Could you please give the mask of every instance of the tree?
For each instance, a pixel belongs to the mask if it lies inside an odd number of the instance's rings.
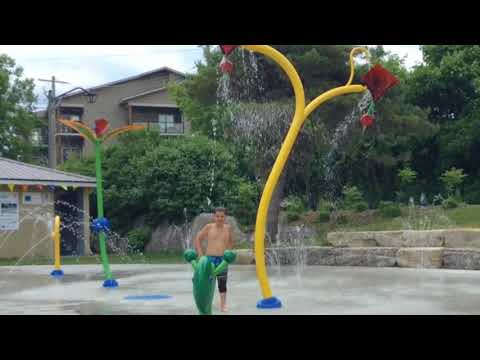
[[[16,66],[15,61],[6,55],[0,55],[0,156],[1,156],[21,161],[30,162],[34,159],[36,149],[32,141],[32,131],[39,126],[39,121],[33,113],[33,106],[36,99],[34,93],[34,84],[32,79],[23,79],[23,68]]]
[[[407,98],[410,90],[410,85],[408,81],[409,74],[399,57],[388,53],[381,49],[373,49],[373,62],[381,64],[394,74],[400,78],[400,84],[391,90],[381,102],[377,104],[376,125],[362,135],[359,127],[354,128],[353,133],[348,142],[339,149],[337,182],[345,184],[351,183],[358,186],[365,195],[370,205],[374,206],[382,200],[392,200],[395,193],[397,172],[406,164],[411,163],[413,169],[418,169],[420,175],[424,175],[421,167],[416,166],[417,162],[423,159],[422,154],[426,143],[437,134],[438,128],[428,121],[428,112],[410,103]]]
[[[480,45],[426,45],[422,47],[425,64],[414,69],[409,80],[410,90],[408,100],[430,111],[429,117],[431,121],[439,125],[437,134],[425,144],[423,153],[419,157],[415,164],[417,168],[421,167],[424,173],[428,173],[430,187],[440,191],[440,184],[436,180],[447,170],[453,167],[461,167],[470,175],[465,181],[470,194],[477,193],[480,189],[480,182],[476,180],[480,174],[476,159],[480,148],[480,105],[478,96],[480,89]]]
[[[430,109],[430,120],[443,123],[460,118],[471,101],[476,99],[479,87],[480,65],[480,46],[476,45],[426,45],[422,47],[425,61],[424,65],[419,66],[413,71],[410,81],[410,100],[421,107]]]

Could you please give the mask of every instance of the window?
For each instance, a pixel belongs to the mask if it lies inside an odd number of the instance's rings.
[[[59,112],[58,118],[66,120],[79,121],[83,120],[82,119],[83,109],[79,108],[62,108]],[[63,134],[77,134],[74,130],[67,127],[62,124],[59,123],[57,124],[58,128],[58,133]]]
[[[158,123],[160,130],[161,133],[167,133],[165,134],[172,133],[177,133],[177,127],[175,122],[175,118],[173,114],[159,114],[158,117]]]
[[[132,112],[132,117],[133,123],[144,124],[152,130],[157,129],[163,134],[179,135],[184,133],[184,126],[181,113],[177,108],[147,107],[133,107]]]
[[[40,147],[44,146],[48,146],[48,138],[47,129],[43,128],[39,129],[36,129],[32,130],[31,141],[34,146]]]

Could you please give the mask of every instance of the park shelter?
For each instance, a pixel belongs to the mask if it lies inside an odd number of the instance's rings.
[[[51,238],[54,216],[61,216],[62,227],[61,254],[65,256],[74,255],[90,255],[90,230],[89,195],[96,186],[95,178],[88,177],[15,161],[0,157],[0,258],[8,259],[24,257],[53,257],[53,242]]]

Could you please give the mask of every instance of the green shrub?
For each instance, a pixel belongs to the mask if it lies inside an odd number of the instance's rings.
[[[355,211],[360,212],[361,212],[365,211],[369,209],[367,202],[363,201],[364,202],[360,202],[356,204],[355,205]]]
[[[151,237],[151,232],[150,228],[146,227],[136,228],[127,233],[128,243],[128,248],[129,252],[134,253],[143,253],[146,246]]]
[[[336,224],[340,225],[347,224],[349,221],[349,213],[344,211],[343,211],[335,214],[334,213],[333,219]]]
[[[296,221],[300,219],[300,213],[292,212],[287,212],[287,220],[288,222],[292,222]]]
[[[413,170],[409,167],[406,167],[398,172],[398,175],[400,179],[401,184],[403,187],[407,187],[415,182],[417,178],[417,172]]]
[[[343,195],[342,208],[346,210],[350,210],[359,212],[364,211],[368,209],[368,205],[365,201],[362,194],[359,189],[355,186],[345,186],[342,193]]]
[[[442,202],[442,207],[445,209],[453,209],[458,207],[459,205],[457,201],[452,197],[450,197],[448,198]]]
[[[290,196],[292,197],[288,197],[285,203],[286,210],[287,216],[287,221],[290,222],[296,221],[301,218],[300,217],[302,214],[306,212],[306,209],[303,201],[301,198],[294,196]]]
[[[317,209],[319,211],[323,211],[332,212],[336,210],[336,204],[333,202],[322,198],[322,199],[319,200],[319,203]]]
[[[456,169],[454,166],[451,170],[447,171],[442,175],[440,179],[444,185],[447,190],[449,195],[452,195],[464,181],[467,176],[468,175],[464,174],[464,170],[462,169]]]
[[[242,226],[254,225],[256,216],[258,206],[259,190],[258,186],[254,183],[248,182],[240,182],[238,189],[238,193],[233,203],[232,210],[232,214],[238,221]]]
[[[380,202],[379,207],[379,215],[385,218],[393,218],[401,216],[401,209],[399,205],[395,203],[391,202]]]
[[[477,191],[470,191],[465,193],[464,198],[465,202],[472,205],[476,205],[480,204],[480,190],[475,190]]]
[[[104,157],[105,211],[109,217],[114,231],[126,233],[131,230],[131,215],[144,217],[147,224],[152,227],[167,220],[173,222],[184,222],[186,208],[189,220],[209,206],[208,198],[213,206],[224,206],[232,209],[240,197],[244,203],[249,203],[250,191],[239,186],[246,181],[241,178],[237,160],[226,146],[201,136],[190,137],[166,138],[153,131],[140,131],[120,137],[119,143],[106,147]],[[215,174],[214,186],[211,190],[213,169]],[[88,159],[89,168],[94,168],[94,163]],[[243,216],[248,219],[252,214],[248,213]],[[248,208],[255,208],[255,204],[250,204]],[[79,168],[82,164],[72,164]],[[212,164],[213,155],[216,161]]]
[[[319,211],[317,220],[318,220],[319,223],[326,223],[330,221],[330,212],[324,210],[320,210],[322,211]]]
[[[345,186],[343,189],[342,193],[344,198],[343,201],[343,206],[346,208],[353,208],[356,203],[364,201],[362,194],[358,189],[356,186]]]

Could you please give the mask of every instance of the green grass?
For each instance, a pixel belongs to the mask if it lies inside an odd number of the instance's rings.
[[[468,205],[470,206],[460,207],[456,209],[448,210],[447,213],[450,219],[456,223],[457,227],[474,228],[480,228],[480,205]]]

